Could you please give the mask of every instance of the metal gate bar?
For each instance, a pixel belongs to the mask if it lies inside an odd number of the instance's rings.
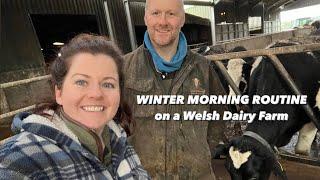
[[[215,63],[220,70],[222,74],[227,81],[230,86],[234,91],[236,95],[242,95],[242,93],[232,79],[227,71],[227,69],[225,67],[222,62],[218,61],[213,61],[213,63]],[[243,110],[247,112],[248,110],[249,112],[250,108],[248,105],[244,105],[238,104],[240,105],[235,104],[237,111]]]
[[[302,95],[302,94],[299,89],[294,82],[292,78],[286,70],[285,68],[280,61],[275,55],[271,54],[267,55],[269,56],[273,65],[274,65],[278,72],[285,81],[290,88],[291,91],[296,95]],[[301,105],[305,111],[308,116],[318,129],[320,129],[320,124],[313,112],[312,109],[308,103],[306,104],[301,104]]]
[[[210,55],[206,56],[209,59],[213,61],[219,60],[223,60],[236,58],[253,57],[266,55],[266,56],[270,54],[287,54],[298,53],[307,51],[311,51],[320,50],[320,43],[312,43],[314,44],[297,45],[281,47],[272,48],[268,49],[262,49],[252,50],[237,52]]]
[[[0,119],[3,119],[14,115],[19,113],[31,110],[36,108],[36,105],[35,104],[33,105],[19,109],[12,111],[11,111],[7,113],[2,114],[0,115]]]
[[[221,62],[217,61],[222,60],[236,58],[251,57],[265,55],[270,57],[274,64],[274,54],[286,54],[318,50],[320,49],[320,43],[316,43],[312,44],[302,45],[297,45],[284,47],[280,47],[268,49],[249,50],[249,51],[236,52],[221,54],[209,55],[205,57],[213,61],[219,68],[231,87],[237,95],[241,95],[240,91],[231,78],[226,69]],[[2,89],[32,82],[41,80],[50,79],[51,75],[44,75],[46,76],[41,76],[33,78],[22,80],[6,83],[0,84],[0,89]],[[297,95],[301,94],[293,81],[288,79],[284,73],[288,74],[286,70],[282,70],[275,65],[280,74],[284,79],[289,86],[292,91]],[[316,119],[310,106],[308,105],[303,105],[303,107],[309,117],[314,122],[318,129],[320,129],[318,121]],[[0,115],[0,119],[8,117],[15,113],[26,111],[25,107],[20,109],[3,114]],[[28,106],[26,109],[31,110],[29,109],[34,106]]]
[[[15,81],[6,83],[0,84],[0,88],[1,90],[7,88],[16,86],[33,82],[38,81],[45,80],[49,80],[51,77],[51,75],[43,75],[45,76],[40,76],[27,79]],[[34,105],[33,105],[26,107],[22,108],[12,111],[2,114],[0,114],[0,119],[3,119],[11,116],[18,113],[34,109],[36,106]]]
[[[314,44],[298,45],[272,48],[268,49],[248,50],[249,51],[236,52],[221,54],[210,55],[206,56],[209,60],[214,61],[236,58],[251,57],[260,56],[264,55],[270,57],[271,61],[275,67],[278,72],[285,81],[289,87],[292,92],[296,95],[301,95],[300,91],[289,74],[281,63],[279,59],[274,54],[283,54],[298,53],[307,51],[311,51],[320,50],[320,43],[312,43]],[[239,88],[235,84],[227,72],[226,68],[221,63],[215,63],[219,68],[231,87],[237,95],[241,95]],[[314,114],[309,104],[308,103],[302,106],[308,116],[318,129],[320,129],[320,124]]]
[[[51,77],[51,75],[43,75],[45,76],[40,76],[32,78],[21,80],[11,82],[0,84],[0,89],[2,89],[15,86],[25,84],[36,81],[44,80],[52,78]]]
[[[226,80],[227,80],[228,83],[234,91],[236,95],[242,95],[241,91],[239,89],[232,79],[228,72],[227,71],[227,70],[223,64],[222,62],[218,61],[213,61],[221,71],[221,72]]]
[[[216,61],[229,59],[236,58],[252,57],[265,55],[274,54],[284,54],[297,53],[306,51],[310,51],[319,50],[320,48],[320,43],[313,43],[315,44],[299,45],[280,47],[267,49],[247,50],[249,51],[234,52],[221,54],[207,55],[206,57],[210,60],[215,62]],[[225,67],[217,64],[218,63],[215,63],[220,69],[222,73],[231,87],[237,95],[241,95],[239,88],[237,87],[229,75]]]
[[[239,89],[232,79],[224,65],[219,61],[222,60],[226,60],[224,59],[216,59],[218,60],[212,59],[210,55],[209,55],[205,57],[210,58],[208,59],[213,60],[213,64],[214,62],[220,70],[224,77],[227,81],[230,86],[234,91],[236,95],[242,95],[241,91]],[[272,43],[265,48],[268,49],[276,43],[275,41],[274,43]],[[224,53],[223,55],[225,54],[232,56],[233,56],[233,53]],[[228,59],[233,59],[231,58],[225,58]],[[216,57],[214,54],[213,57]],[[246,52],[248,51],[244,51],[242,52]],[[220,55],[222,54],[218,54],[216,55]],[[235,57],[238,58],[240,57]]]

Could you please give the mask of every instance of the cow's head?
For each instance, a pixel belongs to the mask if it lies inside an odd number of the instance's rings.
[[[242,94],[247,94],[248,92],[248,83],[250,78],[250,74],[252,67],[253,62],[254,64],[255,59],[252,57],[247,57],[243,58],[239,58],[231,59],[228,61],[227,69],[230,76],[237,86]],[[228,51],[231,52],[236,52],[247,51],[247,49],[242,46],[238,46]],[[231,87],[229,85],[229,95],[235,95],[235,94]]]
[[[239,137],[234,139],[228,144],[222,145],[218,145],[212,154],[214,159],[218,159],[222,156],[226,156],[225,166],[231,176],[232,180],[267,180],[272,172],[277,176],[283,179],[287,179],[286,175],[280,164],[276,158],[274,154],[257,141],[248,137]]]

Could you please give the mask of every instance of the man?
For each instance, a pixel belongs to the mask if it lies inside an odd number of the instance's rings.
[[[224,91],[216,74],[211,68],[209,61],[203,57],[188,50],[185,35],[180,31],[185,21],[185,15],[182,0],[147,0],[146,4],[144,20],[147,27],[147,31],[144,37],[144,44],[137,49],[125,56],[124,71],[125,84],[123,92],[127,101],[132,108],[133,114],[136,124],[131,141],[135,148],[141,160],[143,165],[153,179],[215,179],[211,166],[211,160],[209,144],[211,148],[218,143],[219,135],[217,132],[223,129],[223,127],[218,127],[218,123],[208,123],[208,121],[184,120],[183,111],[196,111],[202,114],[204,111],[211,112],[215,110],[222,115],[225,106],[199,105],[201,104],[191,105],[187,104],[188,95],[195,95],[224,94]],[[184,104],[177,105],[163,104],[141,105],[137,104],[137,95],[184,95],[185,99]],[[159,121],[155,120],[155,113],[166,113],[172,115],[169,121]],[[172,116],[176,113],[180,114],[179,120],[173,120]]]

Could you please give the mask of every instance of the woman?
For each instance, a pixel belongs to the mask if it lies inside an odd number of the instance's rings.
[[[0,149],[0,179],[21,179],[25,178],[36,179],[149,179],[148,175],[142,167],[138,157],[134,150],[127,142],[126,132],[129,133],[129,126],[131,122],[131,115],[130,111],[121,98],[122,75],[121,71],[122,59],[120,51],[115,47],[104,37],[85,34],[81,34],[72,39],[68,44],[61,48],[59,55],[52,65],[51,73],[55,91],[56,102],[39,110],[34,114],[22,113],[15,116],[11,129],[18,134],[10,138]]]

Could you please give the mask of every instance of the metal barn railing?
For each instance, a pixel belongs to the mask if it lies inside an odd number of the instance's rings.
[[[266,56],[270,57],[271,61],[276,68],[276,69],[285,81],[295,95],[302,95],[300,91],[289,74],[276,56],[278,54],[287,54],[305,52],[311,51],[320,50],[320,43],[313,43],[315,44],[295,45],[293,46],[279,47],[267,49],[247,50],[249,51],[236,52],[210,55],[206,56],[209,59],[215,63],[221,71],[231,87],[237,95],[242,95],[239,89],[234,82],[228,73],[226,69],[220,61],[221,60],[236,58],[252,57],[261,56]],[[22,80],[1,84],[0,85],[0,90],[6,88],[29,83],[36,81],[47,80],[51,78],[50,74],[45,76],[41,76],[33,78]],[[310,119],[311,119],[318,129],[320,129],[320,125],[315,116],[309,104],[301,105],[305,111]],[[30,106],[26,107],[5,113],[0,115],[0,119],[5,119],[3,118],[9,117],[17,113],[30,110],[35,108],[35,104]]]
[[[45,76],[40,76],[26,79],[0,84],[0,90],[7,88],[16,86],[26,84],[37,81],[45,80],[49,80],[51,77],[51,75],[43,75]],[[11,116],[21,112],[28,111],[34,109],[36,106],[36,104],[35,104],[22,108],[12,111],[5,113],[0,115],[0,120]]]
[[[314,44],[297,45],[281,47],[266,49],[248,50],[248,51],[237,52],[209,55],[205,57],[214,62],[220,69],[223,75],[226,79],[231,87],[237,95],[242,95],[239,89],[231,78],[226,69],[220,61],[221,60],[236,58],[252,57],[261,56],[268,56],[278,72],[295,95],[302,95],[302,94],[285,68],[277,57],[276,55],[281,54],[288,54],[313,51],[320,50],[320,43],[312,43]],[[318,129],[320,129],[320,124],[313,112],[309,104],[301,105],[308,116]]]

